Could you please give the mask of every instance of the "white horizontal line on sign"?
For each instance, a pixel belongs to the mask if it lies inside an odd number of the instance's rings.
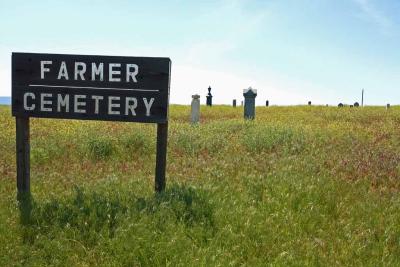
[[[49,85],[41,85],[31,84],[28,86],[33,87],[42,87],[61,88],[73,88],[92,89],[96,89],[105,90],[109,89],[120,90],[139,91],[146,92],[159,92],[159,90],[151,89],[142,89],[124,88],[113,88],[95,87],[77,86],[67,86]]]

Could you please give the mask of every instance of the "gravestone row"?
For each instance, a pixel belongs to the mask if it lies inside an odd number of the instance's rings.
[[[243,95],[245,99],[244,104],[244,118],[247,119],[254,119],[255,117],[255,99],[257,95],[257,90],[254,89],[250,87],[248,89],[244,89],[243,91]],[[191,123],[195,124],[200,122],[200,95],[196,94],[197,95],[192,95],[191,110]],[[206,105],[208,106],[212,106],[212,100],[211,87],[208,88],[208,93],[206,97]],[[236,107],[236,99],[234,99],[233,102],[233,107]],[[243,107],[243,102],[242,100],[241,104]],[[268,100],[267,102],[267,107],[268,105]]]
[[[245,105],[244,106],[244,119],[255,119],[255,99],[257,95],[257,90],[250,87],[243,90],[244,101],[241,101],[241,106]],[[199,123],[200,119],[200,96],[196,94],[197,95],[192,95],[191,110],[191,123]],[[206,106],[212,106],[212,97],[211,91],[212,89],[210,85],[208,88],[208,93],[206,96]],[[350,108],[356,108],[360,107],[360,103],[356,102],[352,105],[349,105]],[[237,100],[233,98],[232,106],[236,108],[237,104]],[[339,103],[338,106],[340,108],[346,106],[342,103]],[[267,108],[269,105],[269,100],[266,100],[265,105]],[[386,109],[390,109],[390,104],[386,104]],[[311,106],[313,102],[308,101],[307,105]],[[330,105],[326,104],[327,108]]]

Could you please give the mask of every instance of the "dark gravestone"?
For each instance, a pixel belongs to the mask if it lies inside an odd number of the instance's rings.
[[[257,95],[257,90],[253,89],[250,86],[249,89],[244,89],[243,96],[245,97],[244,110],[244,118],[247,119],[254,119],[255,117],[255,98]]]
[[[311,101],[308,101],[308,105],[311,105],[312,104]]]
[[[267,99],[266,103],[266,107],[270,106],[269,105],[269,101]]]
[[[233,107],[236,107],[236,99],[234,99],[233,102]]]
[[[386,109],[389,109],[390,108],[390,104],[387,104],[386,107]]]
[[[360,106],[358,102],[355,102],[354,105],[354,107],[359,107]]]
[[[344,107],[343,103],[339,103],[338,106],[339,107]]]
[[[206,105],[208,106],[212,106],[212,99],[211,88],[209,85],[208,91],[208,95],[206,97]]]

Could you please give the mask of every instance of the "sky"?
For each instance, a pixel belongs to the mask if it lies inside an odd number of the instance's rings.
[[[350,104],[361,101],[361,89],[365,89],[365,104],[371,105],[400,104],[400,0],[248,0],[190,1],[186,0],[152,1],[115,0],[111,1],[39,0],[32,1],[0,0],[0,96],[11,96],[11,52],[57,53],[101,55],[169,57],[172,61],[170,102],[177,104],[190,104],[192,94],[199,94],[201,101],[205,103],[208,86],[211,86],[214,104],[231,104],[233,99],[243,100],[243,89],[250,87],[257,89],[256,105],[263,105],[267,99],[271,105],[294,105],[307,103],[336,105],[340,102]]]

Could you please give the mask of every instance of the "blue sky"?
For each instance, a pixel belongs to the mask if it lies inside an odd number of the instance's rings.
[[[292,104],[304,104],[309,100],[316,104],[353,103],[360,100],[361,89],[365,87],[365,103],[375,105],[400,104],[400,0],[333,0],[195,1],[174,0],[170,1],[20,1],[0,0],[0,95],[11,95],[10,72],[11,51],[138,56],[164,56],[172,58],[171,103],[190,104],[192,94],[199,93],[204,103],[208,85],[213,88],[214,102],[229,105],[233,99],[242,99],[242,90],[250,86],[258,90],[257,104],[263,104],[267,98],[271,104],[287,105]]]

